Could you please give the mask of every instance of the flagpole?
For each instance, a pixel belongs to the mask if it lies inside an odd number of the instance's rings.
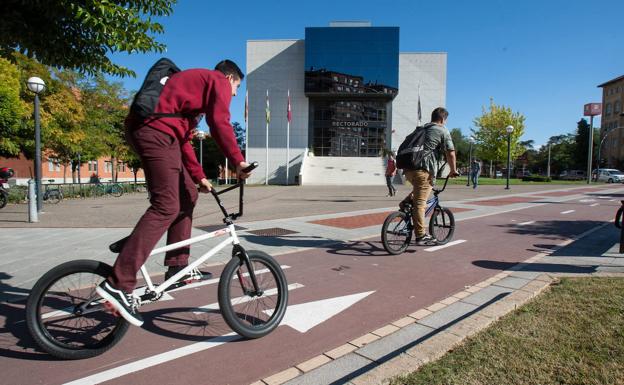
[[[248,122],[247,124],[248,116],[248,90],[246,90],[245,101],[244,121],[245,125],[245,162],[249,164],[248,151]]]
[[[266,112],[265,110],[266,116],[266,149],[265,170],[265,185],[268,185],[268,178],[269,158],[268,154],[269,146],[269,122],[270,118],[269,101],[269,93],[267,88],[266,99]]]
[[[289,165],[290,155],[289,140],[290,124],[291,114],[290,107],[291,109],[290,103],[290,99],[289,88],[288,91],[288,95],[287,116],[287,151],[286,172],[286,185],[289,185]]]

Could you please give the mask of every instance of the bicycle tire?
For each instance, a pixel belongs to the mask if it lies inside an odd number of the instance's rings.
[[[448,243],[452,239],[455,228],[455,221],[454,216],[450,209],[436,206],[432,214],[429,223],[429,234],[435,238],[437,244],[442,245]]]
[[[5,192],[0,192],[0,209],[4,208],[7,205],[8,201],[8,194],[4,193]]]
[[[385,220],[382,227],[381,236],[383,246],[386,251],[393,255],[397,255],[403,253],[408,247],[412,237],[412,229],[410,225],[409,215],[402,211],[397,211],[390,214]]]
[[[55,190],[50,190],[46,192],[47,200],[49,203],[54,204],[58,204],[63,198],[63,197],[62,193],[58,190],[54,189]]]
[[[221,275],[218,290],[218,299],[221,313],[229,327],[238,334],[246,338],[253,339],[263,337],[278,327],[286,311],[288,300],[288,290],[286,278],[279,264],[269,255],[260,251],[248,251],[247,254],[255,272],[258,285],[264,292],[259,296],[249,295],[248,290],[252,285],[245,263],[240,258],[236,257],[229,261]],[[252,315],[245,314],[247,310],[259,310],[256,314]],[[260,311],[260,307],[267,304],[267,299],[271,299],[271,304]],[[272,277],[275,287],[266,287]],[[241,297],[235,297],[237,289],[241,291]],[[276,296],[276,300],[272,300],[273,294]],[[236,288],[237,283],[240,287]]]
[[[123,194],[123,189],[120,185],[116,184],[115,184],[110,187],[110,194],[115,197],[121,197]]]
[[[622,222],[624,211],[624,206],[619,206],[621,207],[617,210],[615,218],[615,224],[616,228],[622,228]]]
[[[68,360],[84,359],[100,355],[114,346],[127,332],[129,325],[123,318],[115,316],[106,311],[104,305],[96,299],[95,287],[111,274],[112,267],[102,262],[90,260],[75,260],[60,265],[52,269],[42,276],[34,286],[29,296],[26,307],[26,320],[29,332],[36,343],[41,349],[55,357]],[[81,315],[75,313],[77,305],[88,301],[94,305],[94,311],[87,314]],[[71,276],[77,280],[73,291],[68,288],[68,293],[60,294],[69,285]],[[91,286],[85,286],[86,281],[82,275],[91,275]],[[73,333],[69,323],[75,320],[77,324]],[[80,337],[79,333],[84,333],[86,342],[79,342]],[[59,284],[59,289],[55,290],[56,284]],[[68,323],[58,325],[64,321]]]

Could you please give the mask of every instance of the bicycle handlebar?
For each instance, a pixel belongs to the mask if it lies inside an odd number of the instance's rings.
[[[238,182],[234,185],[216,192],[216,188],[211,188],[210,192],[215,199],[221,210],[224,216],[224,222],[227,223],[240,217],[243,215],[243,208],[244,184],[244,180],[238,178]],[[228,214],[219,197],[222,194],[230,191],[237,188],[240,188],[239,195],[239,209],[238,213]],[[252,171],[259,166],[259,162],[252,162],[249,166],[242,170],[242,172],[248,173]]]

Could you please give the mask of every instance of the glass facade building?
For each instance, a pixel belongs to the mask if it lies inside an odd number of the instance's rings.
[[[305,93],[309,101],[309,144],[315,156],[370,157],[379,157],[390,141],[391,130],[392,100],[398,95],[399,53],[399,27],[388,27],[318,28],[306,28],[305,49]]]

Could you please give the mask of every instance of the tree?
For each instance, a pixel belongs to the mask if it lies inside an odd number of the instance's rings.
[[[245,148],[245,143],[246,139],[245,134],[245,129],[237,122],[233,122],[232,124],[234,131],[235,136],[239,147],[243,152]]]
[[[153,35],[163,33],[164,29],[162,25],[151,20],[153,16],[167,16],[171,14],[176,0],[95,0],[91,1],[71,0],[39,1],[27,0],[5,0],[0,8],[0,56],[10,59],[15,50],[37,59],[42,63],[59,68],[73,69],[83,73],[94,75],[101,72],[119,76],[136,76],[132,70],[114,63],[107,56],[114,52],[143,53],[154,51],[163,53],[165,45],[156,41]]]
[[[590,127],[586,119],[582,118],[577,124],[577,129],[575,138],[576,146],[576,150],[574,153],[575,168],[583,170],[587,168],[589,140],[589,133]],[[594,129],[593,136],[593,156],[596,157],[597,146],[599,143],[599,133],[597,134],[598,130]]]
[[[507,136],[506,127],[511,125],[515,128],[511,134],[511,159],[515,159],[523,150],[519,145],[519,138],[524,134],[525,118],[521,113],[512,111],[510,107],[496,105],[492,99],[488,111],[484,106],[482,115],[474,120],[474,123],[477,128],[474,132],[474,136],[477,144],[476,149],[477,156],[483,159],[498,162],[507,158]]]
[[[470,144],[467,137],[464,136],[459,128],[453,128],[450,132],[451,137],[455,148],[457,160],[457,167],[462,166],[466,167],[469,166],[469,160]]]
[[[5,59],[0,58],[0,156],[5,157],[17,157],[21,152],[26,133],[23,126],[25,120],[28,116],[28,111],[26,103],[20,99],[20,73],[18,67]]]

